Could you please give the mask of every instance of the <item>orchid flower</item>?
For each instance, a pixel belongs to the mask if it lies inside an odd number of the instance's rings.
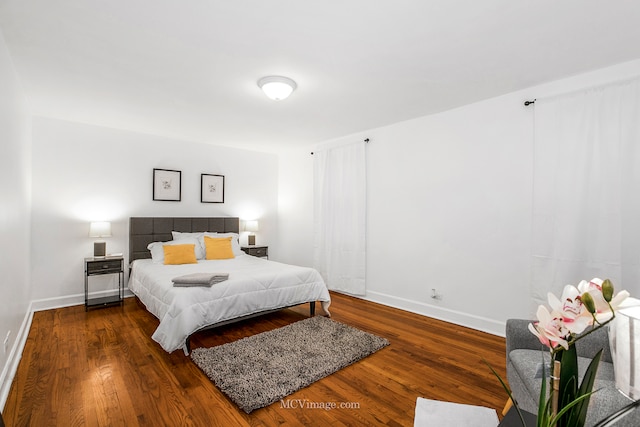
[[[559,345],[568,350],[568,343],[565,338],[571,333],[566,327],[562,318],[557,312],[551,313],[543,306],[539,306],[536,315],[538,322],[535,322],[535,325],[530,323],[528,327],[531,332],[538,337],[541,343],[552,349]]]
[[[602,293],[602,280],[598,278],[595,278],[588,282],[585,280],[581,281],[578,288],[581,293],[588,292],[593,298],[596,308],[595,318],[598,323],[603,323],[610,319],[613,315],[613,311],[617,311],[621,303],[631,295],[625,290],[619,291],[608,304]]]
[[[592,324],[592,318],[587,312],[585,316],[585,310],[580,297],[581,293],[575,286],[569,285],[565,285],[560,300],[552,293],[548,293],[548,302],[553,312],[560,313],[565,327],[573,334],[579,334]]]

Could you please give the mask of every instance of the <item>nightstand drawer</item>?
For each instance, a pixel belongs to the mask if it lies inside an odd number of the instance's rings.
[[[251,250],[250,249],[250,254],[257,257],[264,257],[268,255],[268,253],[267,248],[255,248]]]
[[[246,253],[246,254],[257,257],[268,257],[268,246],[244,246],[240,248]]]
[[[121,268],[122,262],[121,260],[106,260],[102,261],[93,261],[87,263],[87,274],[98,274],[111,272],[120,272]]]

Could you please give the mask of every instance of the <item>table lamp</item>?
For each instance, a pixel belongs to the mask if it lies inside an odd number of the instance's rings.
[[[111,222],[93,222],[90,224],[89,237],[95,237],[100,238],[107,237],[111,237]],[[102,257],[106,256],[106,242],[102,240],[94,241],[94,257]]]
[[[245,231],[251,232],[255,232],[259,229],[257,220],[247,220],[249,221],[245,221],[244,228]],[[251,245],[255,245],[255,234],[249,234],[248,239],[248,244]]]

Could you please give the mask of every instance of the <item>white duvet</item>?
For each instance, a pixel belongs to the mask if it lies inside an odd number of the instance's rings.
[[[323,309],[328,313],[330,297],[327,287],[319,273],[311,268],[289,265],[241,254],[232,260],[200,260],[197,264],[169,265],[154,263],[151,259],[137,260],[133,262],[128,284],[129,289],[137,296],[150,312],[160,320],[160,324],[152,336],[168,353],[182,348],[187,355],[186,339],[202,327],[262,311],[281,308],[313,301],[321,301]],[[229,273],[229,279],[209,287],[174,287],[172,282],[173,278],[196,272],[203,273]]]

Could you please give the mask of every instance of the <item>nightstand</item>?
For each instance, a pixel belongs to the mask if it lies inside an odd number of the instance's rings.
[[[124,295],[124,271],[123,267],[124,261],[122,256],[106,256],[104,257],[90,257],[84,259],[84,264],[85,282],[84,286],[85,296],[85,311],[92,307],[102,307],[115,304],[122,304]],[[118,274],[118,293],[115,295],[110,295],[102,297],[89,298],[89,276],[105,275],[108,274]]]
[[[268,259],[268,246],[254,245],[251,245],[247,246],[242,246],[241,249],[243,251],[249,255],[257,257],[264,257]]]

